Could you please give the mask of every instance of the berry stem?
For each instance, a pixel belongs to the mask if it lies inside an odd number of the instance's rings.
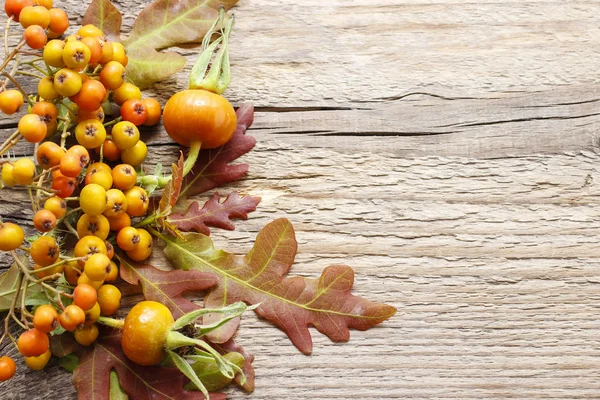
[[[4,70],[11,60],[18,54],[20,49],[26,44],[25,39],[22,39],[13,50],[11,53],[6,56],[3,62],[0,66],[0,71],[4,71]]]
[[[1,74],[10,80],[17,88],[22,94],[28,102],[29,106],[33,107],[33,103],[29,97],[27,93],[14,77],[9,73],[5,71],[4,70]]]
[[[108,127],[113,125],[116,124],[122,120],[122,116],[121,118],[120,116],[110,121],[103,124],[104,127]]]
[[[8,18],[6,25],[4,29],[4,52],[6,56],[8,53],[8,36],[10,28],[10,26],[13,20],[13,16],[12,16]]]
[[[39,79],[43,79],[45,76],[46,75],[42,76],[40,75],[35,73],[24,71],[18,71],[15,73],[21,75],[30,76]]]
[[[16,130],[0,147],[0,156],[2,155],[19,141],[21,137],[18,130]]]
[[[98,322],[109,327],[111,327],[117,329],[123,329],[124,325],[124,320],[111,318],[109,317],[101,316],[97,319],[97,323]]]

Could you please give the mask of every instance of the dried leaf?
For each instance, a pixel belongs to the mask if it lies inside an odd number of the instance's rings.
[[[80,362],[73,375],[73,382],[78,392],[78,398],[82,400],[110,400],[110,371],[115,370],[123,390],[132,399],[166,399],[189,400],[204,399],[203,393],[185,390],[184,386],[189,381],[178,369],[159,366],[140,366],[127,359],[120,346],[120,332],[114,332],[103,337],[92,346],[86,349],[81,356]],[[227,398],[223,393],[210,394],[210,400],[221,400]]]
[[[158,211],[161,216],[170,211],[177,201],[179,196],[183,179],[183,175],[184,161],[183,154],[181,154],[177,164],[172,164],[172,178],[163,190],[162,196],[159,205],[159,209]]]
[[[198,308],[196,304],[184,298],[183,294],[189,292],[206,290],[216,284],[218,280],[213,274],[204,273],[199,271],[184,271],[180,270],[168,271],[162,271],[149,265],[133,265],[125,259],[121,258],[120,275],[122,279],[131,284],[136,285],[141,284],[144,296],[148,300],[153,300],[161,303],[168,307],[176,319],[185,314]]]
[[[118,9],[112,4],[110,0],[92,0],[84,15],[81,25],[92,24],[96,26],[111,40],[120,41],[120,30],[122,22],[122,16]]]
[[[236,130],[230,141],[223,146],[213,149],[201,150],[198,160],[190,173],[184,178],[184,182],[181,190],[180,198],[187,196],[191,196],[202,193],[214,188],[239,179],[248,172],[248,164],[243,164],[229,165],[229,163],[250,151],[254,146],[256,142],[255,138],[245,134],[248,127],[252,124],[254,116],[254,107],[250,104],[242,104],[236,112],[238,122]]]
[[[261,198],[248,195],[240,197],[237,192],[233,192],[222,202],[220,202],[220,196],[217,191],[201,208],[197,201],[192,202],[185,214],[172,214],[169,218],[169,222],[176,226],[181,231],[188,232],[193,231],[209,235],[210,233],[209,226],[215,227],[227,230],[234,230],[235,228],[231,218],[244,219],[248,219],[248,213],[255,210]]]
[[[50,349],[53,355],[59,357],[64,357],[68,355],[77,351],[81,347],[76,341],[72,333],[68,332],[64,332],[63,334],[50,336]]]
[[[145,8],[139,15],[134,24],[130,36],[124,41],[124,45],[128,52],[129,62],[127,68],[128,78],[141,87],[145,87],[157,81],[161,80],[178,71],[178,67],[182,61],[185,65],[185,59],[175,53],[159,53],[155,51],[161,49],[185,43],[196,42],[203,38],[218,14],[218,10],[222,3],[227,9],[234,6],[238,0],[205,1],[189,0],[156,0]],[[150,59],[152,64],[147,64]],[[160,54],[165,57],[156,56]]]
[[[6,311],[10,309],[15,292],[16,294],[17,283],[19,275],[19,267],[14,263],[8,270],[0,274],[0,312]],[[32,298],[31,302],[26,298],[26,305],[35,305],[36,301],[33,295],[39,292],[39,287],[31,283],[27,292],[27,296]],[[28,259],[22,256],[21,260],[26,266],[28,263]]]
[[[175,266],[186,269],[191,268],[215,274],[220,279],[217,287],[212,290],[205,301],[211,303],[230,304],[237,301],[243,301],[249,304],[261,304],[255,311],[262,317],[272,322],[284,331],[301,352],[308,354],[312,352],[312,340],[308,327],[312,326],[335,342],[349,340],[349,328],[365,330],[393,316],[397,310],[393,307],[371,302],[350,294],[354,279],[354,271],[348,266],[336,265],[325,268],[319,280],[297,276],[285,278],[296,256],[297,244],[291,223],[285,219],[278,219],[267,225],[259,234],[253,247],[246,256],[236,256],[215,248],[210,238],[202,234],[188,233],[183,235],[185,240],[163,237],[167,244],[164,252]]]

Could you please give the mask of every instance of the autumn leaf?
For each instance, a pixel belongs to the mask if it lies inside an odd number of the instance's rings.
[[[114,6],[110,0],[92,0],[85,13],[81,25],[83,26],[88,24],[92,24],[96,26],[111,40],[116,41],[120,41],[120,32],[122,21],[122,16],[118,9]]]
[[[153,83],[164,79],[182,69],[185,64],[185,58],[174,52],[162,53],[155,51],[184,43],[196,42],[202,39],[218,15],[219,6],[223,5],[227,10],[234,6],[238,0],[205,1],[191,0],[156,0],[143,10],[135,21],[130,35],[123,43],[128,52],[129,62],[127,66],[127,76],[137,85],[143,88]]]
[[[177,164],[172,164],[171,170],[172,172],[172,177],[165,188],[163,190],[162,196],[159,205],[159,214],[162,215],[169,212],[178,200],[183,180],[183,175],[184,161],[183,154],[181,154]]]
[[[64,332],[63,334],[50,336],[50,347],[52,354],[57,357],[63,357],[67,355],[77,351],[80,347],[76,341],[72,333],[68,332]]]
[[[175,319],[185,314],[198,308],[196,304],[184,298],[182,294],[190,292],[206,290],[216,284],[218,280],[213,274],[204,273],[200,271],[186,271],[180,270],[166,271],[162,271],[149,265],[133,265],[123,258],[120,258],[120,275],[123,280],[133,285],[141,284],[144,296],[148,300],[160,302],[169,308]]]
[[[220,202],[220,196],[217,191],[204,205],[201,209],[198,201],[193,201],[190,205],[187,211],[183,214],[172,214],[168,220],[181,231],[188,232],[193,231],[208,235],[210,234],[209,226],[215,227],[227,230],[234,230],[235,228],[231,220],[232,218],[243,219],[248,219],[248,213],[255,210],[261,198],[248,195],[240,196],[237,192],[233,192],[222,202]]]
[[[240,179],[248,170],[248,164],[243,164],[229,165],[229,163],[240,157],[248,152],[254,147],[256,140],[251,136],[245,134],[248,127],[250,127],[254,118],[254,106],[250,104],[242,104],[236,112],[237,118],[237,128],[231,140],[223,146],[213,149],[202,150],[196,163],[190,174],[185,177],[183,185],[181,189],[180,198],[187,196],[191,196],[205,192],[214,188]]]
[[[16,292],[19,275],[19,267],[14,263],[8,270],[0,274],[0,312],[6,311],[10,309],[14,295]],[[29,300],[33,294],[39,292],[39,287],[33,284],[29,284],[27,294],[26,305],[33,305],[34,302]],[[26,266],[28,263],[28,259],[23,257],[21,260]]]
[[[216,249],[208,236],[195,233],[184,233],[183,239],[161,236],[166,242],[164,253],[176,267],[187,269],[191,268],[211,273],[219,278],[219,283],[205,299],[205,306],[230,304],[237,301],[243,301],[249,304],[260,304],[255,311],[262,317],[272,322],[284,331],[300,351],[307,354],[312,352],[312,340],[308,327],[312,326],[335,342],[349,341],[349,328],[365,330],[393,316],[397,310],[393,307],[371,302],[350,294],[354,279],[354,272],[350,267],[341,265],[328,266],[318,280],[298,276],[286,277],[296,255],[297,243],[291,223],[285,219],[278,219],[265,226],[258,235],[253,248],[244,256],[238,256]]]
[[[78,392],[78,398],[82,400],[110,400],[110,374],[112,370],[116,370],[122,390],[132,399],[164,399],[191,400],[204,399],[203,393],[196,391],[188,391],[183,388],[188,382],[187,378],[177,369],[160,366],[141,366],[132,362],[126,357],[121,348],[119,331],[103,337],[92,346],[85,349],[73,374],[73,382]],[[210,400],[221,400],[226,398],[226,394],[216,393],[210,395]]]

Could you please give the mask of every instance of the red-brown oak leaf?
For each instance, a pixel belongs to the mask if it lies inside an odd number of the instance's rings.
[[[121,257],[120,274],[121,278],[132,285],[136,285],[141,284],[144,297],[148,300],[160,302],[169,308],[175,319],[200,307],[183,297],[184,293],[207,290],[218,282],[218,278],[214,274],[206,273],[197,270],[191,271],[178,270],[168,271],[163,271],[149,265],[135,265]]]
[[[297,243],[292,225],[287,219],[278,219],[265,226],[260,232],[252,249],[244,256],[237,256],[215,248],[210,237],[196,233],[184,233],[182,238],[163,237],[167,244],[163,251],[176,267],[212,273],[219,278],[219,284],[205,297],[205,304],[230,304],[237,301],[243,301],[249,304],[260,304],[256,310],[259,315],[270,321],[284,331],[299,350],[306,354],[312,352],[312,340],[308,326],[313,326],[334,341],[348,341],[350,328],[365,330],[393,316],[397,310],[392,306],[371,302],[351,294],[354,278],[354,271],[349,266],[337,265],[326,267],[319,279],[306,278],[298,276],[286,277],[296,255]]]
[[[217,192],[200,208],[199,202],[193,201],[189,206],[187,211],[182,214],[172,214],[167,220],[181,231],[186,232],[195,231],[206,235],[210,234],[209,226],[229,230],[235,230],[232,218],[243,219],[248,219],[248,213],[254,211],[262,198],[248,195],[240,196],[236,191],[229,194],[223,202],[220,201],[221,195]]]
[[[110,372],[114,369],[117,373],[122,388],[130,398],[138,400],[200,400],[205,398],[201,392],[184,390],[184,385],[188,383],[188,379],[177,369],[160,366],[141,366],[130,361],[122,351],[120,341],[120,332],[114,331],[98,340],[94,345],[85,349],[80,358],[80,362],[73,374],[73,382],[78,392],[78,399],[83,400],[110,400]],[[221,393],[210,393],[210,400],[221,400],[226,399],[226,395]]]
[[[242,104],[236,112],[238,121],[236,131],[228,143],[220,147],[213,149],[201,150],[197,162],[191,171],[185,178],[181,188],[180,197],[190,196],[202,193],[214,188],[240,179],[248,170],[248,164],[241,164],[229,165],[229,163],[240,157],[250,151],[255,145],[256,141],[254,137],[246,135],[247,128],[252,124],[254,116],[254,106],[250,104]]]

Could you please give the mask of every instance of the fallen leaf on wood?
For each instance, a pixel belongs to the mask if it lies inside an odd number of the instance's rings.
[[[195,269],[213,274],[219,278],[219,284],[205,297],[205,306],[221,305],[242,301],[252,305],[260,304],[256,310],[259,315],[275,324],[284,331],[301,352],[308,354],[312,352],[312,340],[308,327],[312,326],[335,342],[349,340],[349,328],[365,330],[393,316],[397,312],[394,307],[365,300],[350,293],[354,280],[354,272],[350,267],[341,265],[328,266],[318,280],[298,276],[286,277],[296,255],[297,244],[291,223],[286,219],[278,219],[265,226],[258,235],[253,248],[244,256],[237,256],[215,248],[210,237],[196,233],[184,233],[182,239],[162,236],[167,244],[164,252],[175,266],[186,269]]]
[[[182,270],[162,271],[149,265],[135,265],[121,257],[120,274],[121,278],[132,285],[141,285],[145,299],[159,302],[168,307],[175,319],[185,314],[198,308],[197,305],[183,297],[183,293],[206,290],[216,284],[218,280],[213,274],[205,273],[198,271],[186,271]]]
[[[187,211],[183,214],[172,214],[168,219],[169,222],[177,227],[180,231],[187,232],[193,231],[208,235],[210,234],[209,226],[229,230],[235,230],[232,218],[243,219],[248,219],[248,213],[254,211],[261,199],[250,195],[239,196],[238,192],[232,192],[222,203],[218,191],[200,208],[199,202],[193,201],[189,206]]]

